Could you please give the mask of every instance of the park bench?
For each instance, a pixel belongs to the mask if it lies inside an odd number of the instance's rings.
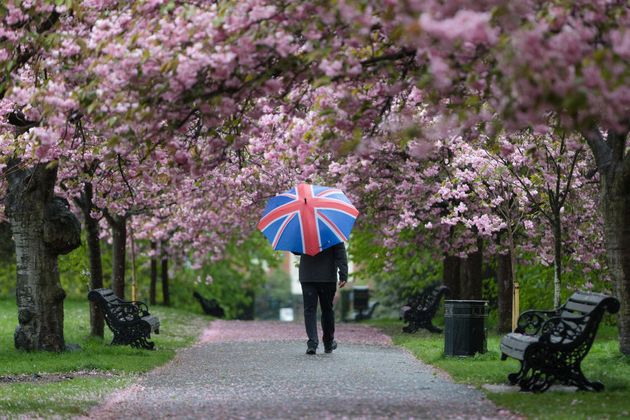
[[[353,297],[353,301],[354,313],[352,319],[356,321],[371,319],[375,309],[380,302],[369,302],[370,292],[368,286],[353,286],[352,291]]]
[[[402,307],[400,311],[400,318],[408,324],[402,328],[402,332],[411,333],[416,332],[419,328],[424,328],[431,332],[439,333],[443,331],[431,323],[436,313],[440,303],[441,298],[450,292],[449,287],[442,285],[430,285],[424,289],[420,294],[413,296],[408,300],[407,304]]]
[[[125,301],[117,297],[111,289],[100,288],[91,290],[88,294],[88,299],[96,304],[96,305],[103,314],[106,322],[114,336],[111,344],[116,345],[130,345],[135,348],[154,349],[154,343],[148,340],[152,332],[159,335],[159,328],[160,324],[158,318],[149,314],[147,304],[137,301]]]
[[[520,361],[520,371],[507,376],[512,386],[518,383],[522,391],[544,392],[555,382],[578,387],[582,390],[602,391],[604,387],[602,383],[587,381],[581,370],[581,362],[589,351],[593,342],[600,322],[606,309],[611,313],[616,313],[620,307],[618,299],[599,293],[575,292],[565,304],[556,311],[526,311],[520,315],[516,329],[502,338],[500,345],[502,360],[511,357]]]
[[[225,314],[224,309],[221,307],[216,299],[208,299],[204,298],[201,294],[196,291],[193,292],[193,297],[198,300],[205,314],[213,316],[220,318],[223,318]]]

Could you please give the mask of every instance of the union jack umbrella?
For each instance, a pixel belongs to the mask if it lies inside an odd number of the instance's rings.
[[[348,240],[349,235],[356,219],[358,212],[341,190],[329,187],[305,184],[300,184],[290,190],[271,198],[268,202],[258,226],[271,243],[275,250],[285,250],[302,254],[315,255],[321,251],[334,245]]]

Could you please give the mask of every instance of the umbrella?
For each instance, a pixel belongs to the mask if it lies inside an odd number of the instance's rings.
[[[348,240],[349,235],[359,211],[354,207],[346,196],[337,188],[306,184],[302,183],[288,191],[271,198],[268,202],[258,226],[271,243],[275,250],[286,250],[302,254],[315,255],[321,251],[334,245]]]

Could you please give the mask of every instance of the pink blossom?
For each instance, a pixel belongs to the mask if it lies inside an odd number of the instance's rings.
[[[448,18],[441,20],[436,19],[427,13],[420,15],[420,24],[423,30],[439,39],[456,40],[461,40],[471,42],[475,44],[485,44],[492,45],[496,43],[498,39],[497,30],[490,26],[491,14],[486,12],[477,12],[460,8],[452,18]]]
[[[273,16],[276,12],[276,7],[272,5],[266,6],[256,5],[249,13],[249,17],[251,21],[255,21],[267,19]]]
[[[342,71],[343,66],[342,62],[338,60],[330,61],[325,59],[320,63],[319,68],[329,77],[334,77],[338,75]]]
[[[613,47],[613,51],[621,57],[627,60],[630,59],[630,30],[627,29],[623,30],[617,30],[612,32],[611,36]]]

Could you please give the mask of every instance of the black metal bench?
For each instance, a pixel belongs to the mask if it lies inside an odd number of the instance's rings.
[[[199,301],[202,308],[205,314],[220,318],[223,318],[225,315],[225,310],[221,307],[216,299],[206,299],[199,293],[195,291],[193,293],[193,297]]]
[[[370,292],[368,286],[353,286],[352,292],[353,294],[353,303],[354,313],[352,317],[353,321],[359,321],[364,320],[371,319],[375,309],[378,306],[379,302],[370,302]]]
[[[431,332],[440,333],[443,331],[431,323],[436,313],[440,303],[441,298],[450,292],[449,287],[442,285],[429,285],[419,294],[410,298],[405,306],[400,309],[400,318],[408,324],[403,327],[402,331],[408,333],[415,333],[419,328],[424,328]]]
[[[575,292],[558,311],[527,311],[520,315],[516,329],[502,338],[500,346],[503,361],[509,356],[520,361],[521,367],[519,372],[508,375],[508,379],[513,385],[518,383],[522,391],[544,392],[556,381],[566,385],[576,386],[582,390],[602,391],[604,387],[602,383],[588,381],[581,370],[581,362],[590,350],[600,322],[606,310],[611,313],[618,312],[620,305],[616,298],[602,294],[586,292]]]
[[[88,299],[94,302],[103,314],[107,324],[113,333],[114,336],[111,344],[116,345],[130,345],[135,348],[154,349],[154,343],[148,340],[152,332],[159,335],[159,328],[160,324],[158,318],[149,314],[147,304],[137,301],[125,301],[117,297],[111,289],[100,288],[91,290],[88,294]]]

